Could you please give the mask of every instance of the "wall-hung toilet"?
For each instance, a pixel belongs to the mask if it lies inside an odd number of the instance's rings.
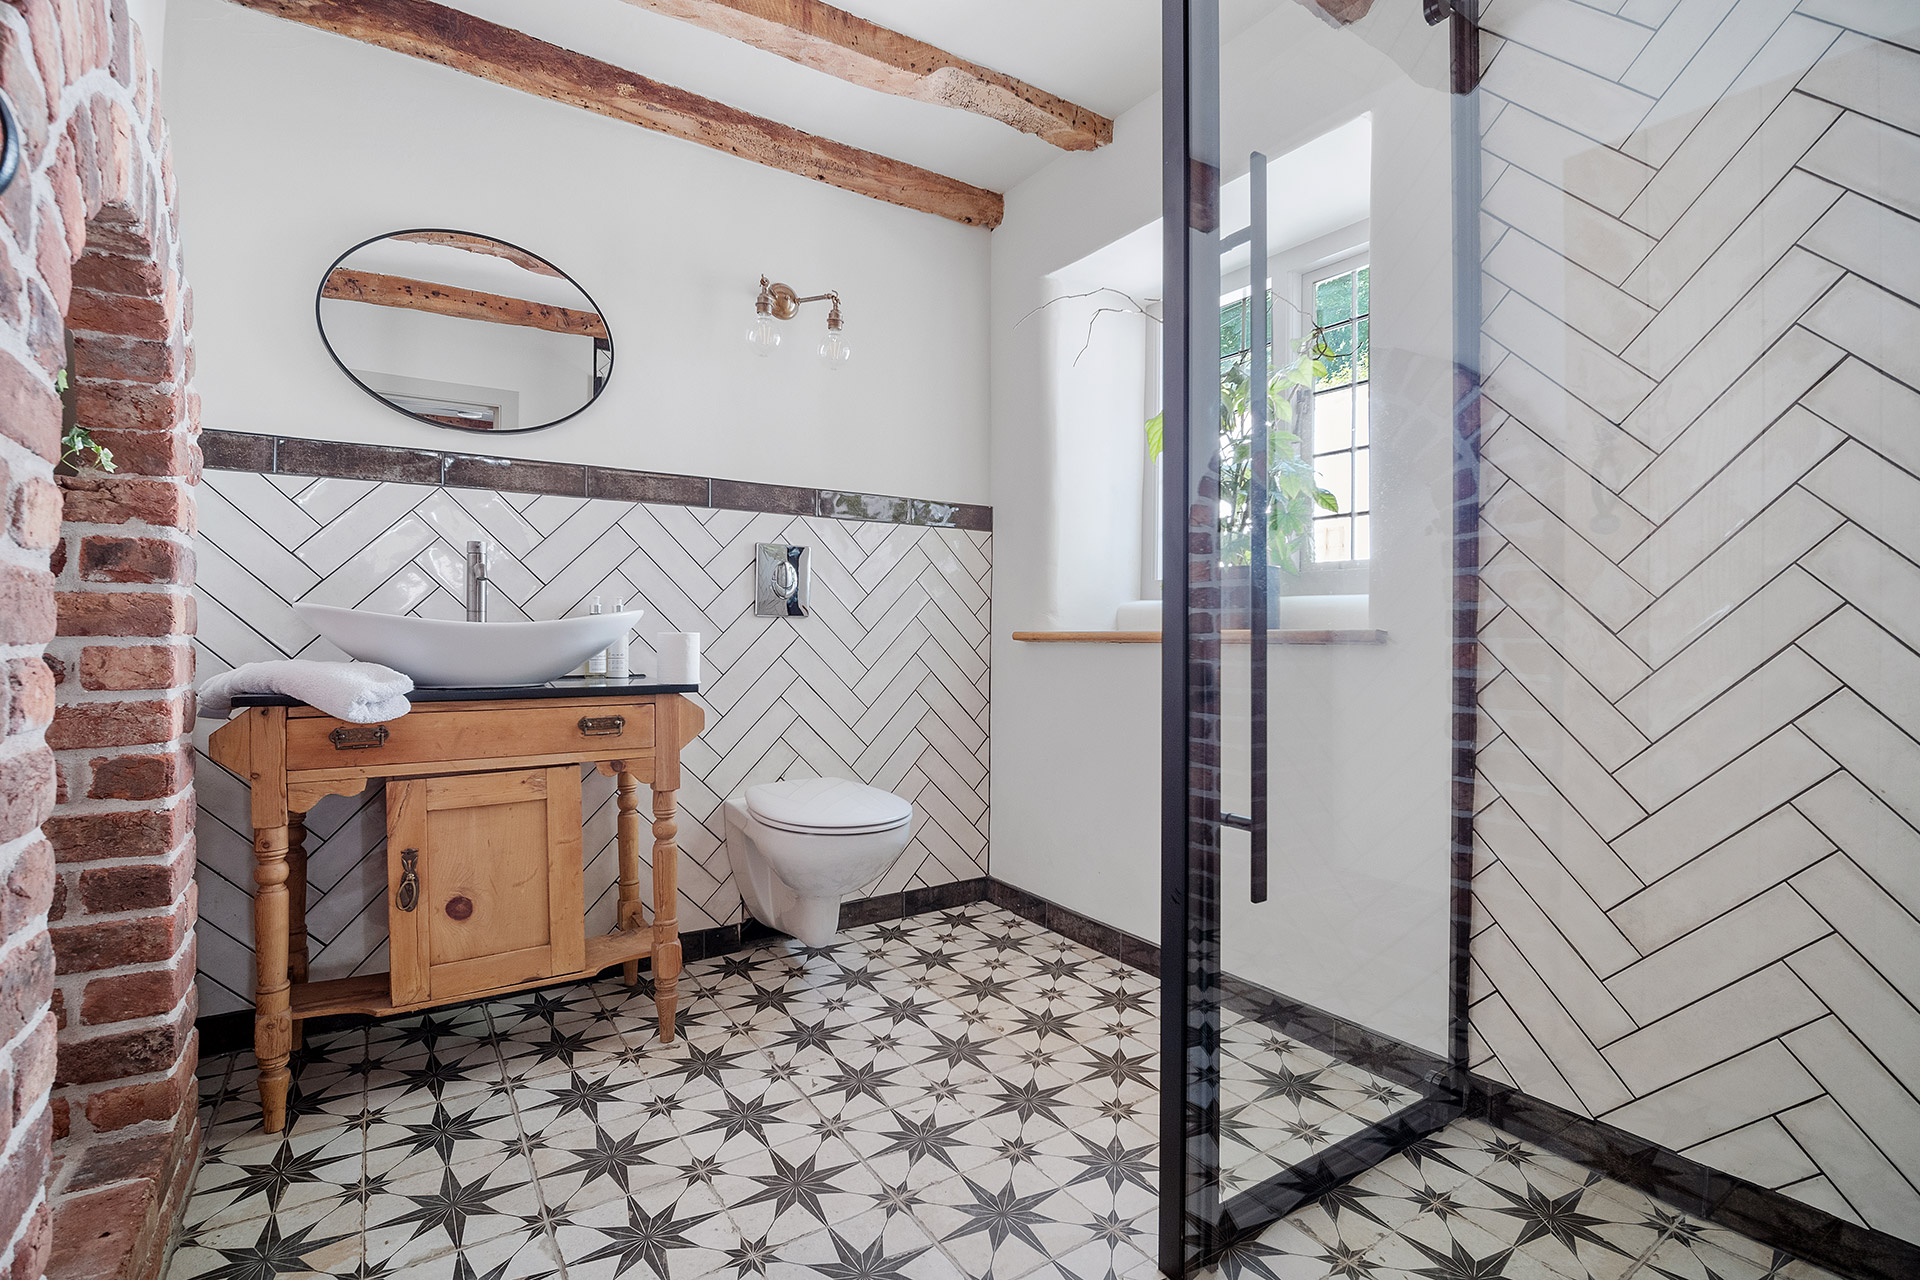
[[[813,778],[749,786],[725,804],[726,847],[737,885],[751,916],[812,946],[824,946],[837,934],[841,897],[884,873],[910,842],[912,810],[909,802],[886,791],[843,779]]]

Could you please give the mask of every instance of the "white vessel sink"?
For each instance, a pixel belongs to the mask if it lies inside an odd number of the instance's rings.
[[[299,616],[351,657],[388,666],[411,677],[419,687],[490,687],[539,684],[568,674],[624,631],[631,631],[645,614],[643,610],[525,622],[463,622],[396,615],[299,602],[292,607]]]

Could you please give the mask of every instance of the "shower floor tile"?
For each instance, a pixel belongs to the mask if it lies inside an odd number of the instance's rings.
[[[448,1280],[804,1280],[1153,1280],[1157,1211],[1157,982],[986,903],[853,930],[826,949],[785,941],[689,965],[681,983],[680,1039],[658,1045],[651,994],[601,980],[311,1038],[298,1055],[286,1134],[262,1134],[251,1054],[210,1057],[200,1067],[206,1148],[168,1280],[268,1280],[279,1274]],[[1395,1280],[1418,1276],[1592,1280],[1819,1278],[1825,1273],[1693,1220],[1636,1192],[1473,1121],[1459,1121],[1228,1251],[1216,1268],[1223,1280]],[[1229,1189],[1246,1186],[1414,1102],[1413,1092],[1228,1013],[1221,1076],[1222,1154]]]

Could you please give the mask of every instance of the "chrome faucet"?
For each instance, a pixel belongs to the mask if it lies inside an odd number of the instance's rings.
[[[486,620],[489,584],[488,557],[490,548],[486,542],[479,540],[469,540],[466,547],[465,607],[467,620],[471,622],[482,622]]]

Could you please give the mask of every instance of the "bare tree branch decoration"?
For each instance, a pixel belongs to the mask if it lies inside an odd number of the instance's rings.
[[[1108,286],[1084,292],[1061,295],[1035,307],[1016,321],[1015,328],[1045,309],[1061,302],[1090,298],[1109,293],[1117,295],[1126,302],[1125,306],[1099,306],[1089,315],[1084,343],[1071,364],[1076,367],[1090,347],[1095,323],[1102,314],[1138,314],[1156,323],[1160,323],[1162,318],[1149,309],[1158,305],[1159,299],[1149,298],[1144,303],[1123,291]]]
[[[1144,302],[1117,288],[1101,287],[1088,291],[1060,295],[1031,309],[1014,324],[1016,329],[1035,315],[1060,302],[1092,298],[1102,294],[1114,294],[1125,300],[1126,306],[1103,306],[1095,308],[1088,318],[1087,330],[1083,344],[1071,364],[1076,367],[1090,347],[1094,325],[1102,314],[1138,314],[1155,323],[1163,323],[1163,317],[1151,310],[1160,304],[1160,298],[1148,298]],[[1306,319],[1306,313],[1290,300],[1270,291],[1269,298],[1280,302],[1302,319]]]

